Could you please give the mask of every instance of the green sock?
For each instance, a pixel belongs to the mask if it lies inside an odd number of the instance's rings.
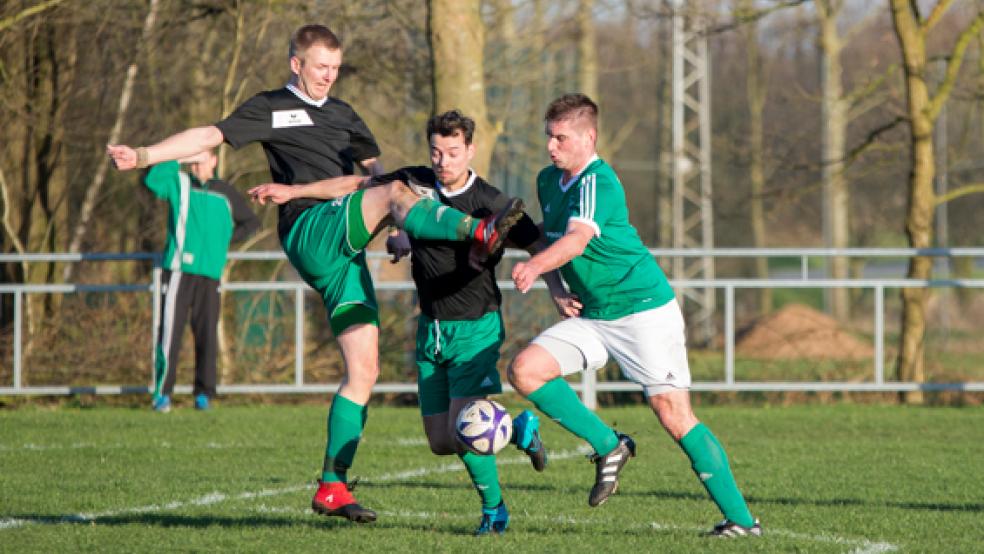
[[[479,221],[472,217],[437,201],[427,198],[422,198],[409,209],[402,227],[407,233],[416,238],[428,240],[470,240],[474,233]]]
[[[699,423],[680,440],[680,446],[690,459],[694,471],[726,519],[745,527],[754,526],[754,519],[733,477],[725,451],[711,431],[703,423]]]
[[[459,455],[481,499],[483,510],[494,510],[502,500],[501,488],[499,483],[495,456],[482,456],[469,452]]]
[[[609,427],[593,412],[585,407],[568,383],[563,379],[558,377],[548,382],[527,397],[540,410],[566,429],[589,443],[598,454],[604,455],[616,448],[618,444],[618,435]]]
[[[328,437],[322,473],[322,482],[346,482],[346,472],[352,465],[367,417],[367,407],[360,405],[336,393],[331,406],[327,421]]]

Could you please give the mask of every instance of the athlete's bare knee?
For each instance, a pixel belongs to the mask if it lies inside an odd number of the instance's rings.
[[[679,441],[699,422],[692,410],[689,399],[689,391],[675,390],[650,397],[650,403],[654,413],[663,427],[675,440]]]
[[[377,364],[356,364],[349,368],[347,379],[349,383],[360,388],[371,387],[375,384],[378,379],[380,370]]]
[[[527,395],[531,393],[541,386],[543,379],[538,373],[538,366],[535,355],[531,354],[528,350],[524,350],[515,357],[507,370],[507,377],[512,386],[523,395]]]

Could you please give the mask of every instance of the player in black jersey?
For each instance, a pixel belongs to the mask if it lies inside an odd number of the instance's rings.
[[[455,423],[458,414],[470,401],[502,392],[497,364],[505,330],[500,314],[501,293],[497,285],[494,270],[502,254],[491,256],[479,264],[469,263],[470,247],[462,242],[410,238],[412,275],[417,287],[421,311],[418,321],[416,347],[420,407],[431,451],[439,455],[458,455],[467,469],[482,502],[482,518],[476,534],[502,533],[507,528],[509,515],[503,500],[494,457],[477,455],[466,450],[455,440]],[[431,167],[406,167],[394,173],[412,182],[446,205],[478,218],[500,210],[507,201],[507,197],[469,168],[476,149],[473,140],[475,122],[455,109],[432,117],[428,122],[426,132],[430,147]],[[545,469],[547,457],[539,432],[539,422],[532,412],[526,410],[514,419],[513,442],[528,455],[537,471]],[[532,253],[538,252],[539,229],[525,213],[508,234],[509,242]],[[553,285],[560,286],[558,275]]]
[[[273,180],[299,195],[253,192],[259,201],[287,199],[280,207],[278,233],[287,256],[302,278],[320,293],[328,313],[328,319],[345,361],[345,373],[328,415],[328,438],[320,485],[311,504],[316,512],[362,522],[375,521],[376,513],[357,504],[347,486],[347,470],[351,467],[367,416],[366,405],[379,373],[377,305],[363,249],[378,231],[391,222],[422,238],[470,241],[487,255],[501,247],[502,238],[521,213],[521,203],[512,200],[503,211],[481,220],[448,208],[437,201],[417,196],[400,180],[343,196],[332,201],[312,200],[326,196],[301,193],[329,182],[353,192],[365,179],[352,175],[356,165],[373,174],[380,170],[376,158],[380,152],[372,133],[351,106],[327,95],[340,69],[342,53],[339,39],[325,26],[308,24],[293,34],[290,46],[290,80],[284,88],[259,93],[238,107],[230,116],[214,125],[185,130],[149,147],[135,148],[124,145],[108,145],[107,152],[118,169],[126,170],[190,156],[227,142],[237,148],[253,142],[262,143]]]

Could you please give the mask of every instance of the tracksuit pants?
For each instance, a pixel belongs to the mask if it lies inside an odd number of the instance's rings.
[[[218,343],[217,326],[220,306],[219,281],[208,277],[176,271],[164,270],[163,275],[164,289],[161,320],[159,328],[157,354],[155,366],[155,396],[172,394],[176,379],[176,371],[185,324],[190,320],[195,344],[195,370],[194,395],[205,394],[210,397],[215,397]]]

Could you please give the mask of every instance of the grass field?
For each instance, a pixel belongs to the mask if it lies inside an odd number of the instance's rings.
[[[377,523],[361,526],[312,514],[308,508],[323,451],[326,407],[309,405],[221,406],[204,414],[183,407],[165,416],[142,409],[102,407],[88,409],[25,407],[0,412],[0,552],[126,551],[377,552],[461,552],[467,549],[502,552],[971,552],[984,550],[984,408],[913,408],[843,404],[785,407],[705,407],[699,413],[726,445],[737,477],[767,534],[764,538],[727,541],[699,536],[720,518],[680,452],[643,407],[603,409],[600,415],[637,439],[640,454],[623,471],[621,492],[599,508],[589,508],[586,501],[594,472],[574,438],[551,422],[543,433],[552,454],[547,471],[538,475],[514,448],[500,456],[501,480],[513,518],[507,535],[480,540],[469,536],[479,520],[477,497],[455,457],[436,457],[426,448],[416,409],[374,406],[353,474],[362,477],[356,497],[381,515]]]

